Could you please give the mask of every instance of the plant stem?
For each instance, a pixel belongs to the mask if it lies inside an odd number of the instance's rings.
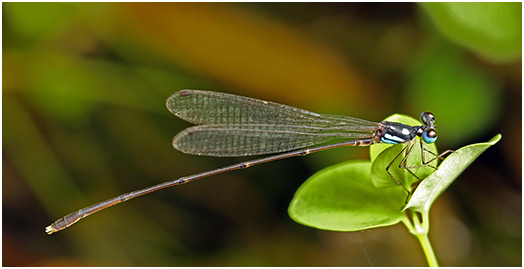
[[[439,265],[432,247],[428,237],[428,233],[425,233],[421,234],[416,234],[416,236],[420,243],[422,247],[429,265],[431,267],[438,267]]]
[[[406,214],[402,221],[406,226],[411,233],[416,236],[418,240],[421,245],[427,260],[430,267],[438,267],[439,265],[432,247],[428,236],[429,230],[429,216],[427,211],[422,212],[419,216],[423,219],[420,219],[415,211],[411,211],[411,215],[410,217]]]

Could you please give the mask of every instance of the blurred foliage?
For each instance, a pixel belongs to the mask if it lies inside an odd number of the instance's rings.
[[[506,138],[485,153],[437,202],[433,209],[432,237],[441,265],[468,266],[520,266],[522,261],[521,232],[522,93],[520,44],[516,45],[516,17],[485,14],[486,8],[476,8],[459,16],[476,16],[470,20],[453,20],[454,25],[488,16],[511,30],[494,53],[466,45],[478,42],[479,35],[473,41],[455,40],[442,29],[443,8],[435,14],[437,7],[386,3],[3,3],[3,108],[3,265],[12,266],[273,266],[425,266],[418,244],[402,227],[395,226],[356,233],[325,232],[303,227],[289,219],[286,209],[299,185],[317,170],[345,160],[367,158],[367,149],[337,149],[218,176],[153,194],[97,214],[60,233],[47,237],[43,227],[71,211],[119,194],[178,177],[234,163],[237,159],[188,156],[171,149],[170,138],[188,125],[165,110],[165,99],[174,91],[186,88],[217,90],[279,102],[323,113],[342,114],[378,121],[394,112],[417,116],[423,110],[432,110],[437,118],[440,150],[491,139],[498,132]],[[508,8],[488,8],[492,11],[508,12]],[[489,37],[493,27],[484,34]]]
[[[439,29],[446,37],[455,42],[490,60],[503,62],[520,60],[522,51],[522,3],[515,2],[474,3],[420,3],[426,9],[436,25]]]

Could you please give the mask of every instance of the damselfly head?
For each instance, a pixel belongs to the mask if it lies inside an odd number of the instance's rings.
[[[420,117],[423,123],[426,125],[432,126],[434,121],[435,121],[435,116],[430,112],[423,112]]]
[[[438,136],[436,130],[432,128],[427,128],[424,132],[422,136],[422,137],[424,141],[425,142],[429,144],[434,143],[437,139]]]
[[[435,117],[433,113],[429,112],[423,112],[420,117],[425,126],[423,127],[424,129],[422,136],[424,142],[429,143],[434,143],[437,139],[437,132],[436,132],[434,123],[435,121]]]

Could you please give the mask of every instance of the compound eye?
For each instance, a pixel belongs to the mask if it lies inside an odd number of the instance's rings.
[[[434,143],[437,139],[438,136],[436,130],[432,129],[428,129],[423,133],[423,137],[422,135],[424,142],[425,142],[429,144]]]
[[[435,116],[430,112],[423,112],[420,117],[423,123],[427,125],[435,121]]]

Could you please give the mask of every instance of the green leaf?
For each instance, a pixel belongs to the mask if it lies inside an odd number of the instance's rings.
[[[422,7],[426,10],[437,27],[447,38],[465,47],[486,58],[499,62],[514,61],[520,59],[522,47],[522,3],[505,3],[501,2],[489,3],[485,2],[481,3],[469,3],[421,3]]]
[[[394,161],[389,170],[393,175],[406,189],[410,190],[412,184],[434,172],[434,168],[428,167],[410,168],[411,171],[417,175],[419,179],[410,174],[406,169],[400,169],[399,166],[407,151],[398,156],[404,148],[413,146],[406,163],[408,167],[420,166],[422,163],[420,140],[418,137],[410,143],[396,145],[382,144],[378,144],[370,146],[370,154],[372,162],[372,181],[375,186],[380,187],[400,187],[396,181],[387,173],[386,168]],[[398,122],[413,126],[422,125],[422,123],[409,116],[395,114],[385,119],[385,121]],[[423,147],[438,155],[435,144],[429,144],[423,143]],[[428,152],[424,152],[424,161],[430,161],[434,156]],[[431,165],[436,166],[436,159]]]
[[[383,226],[393,225],[401,221],[403,214],[401,210],[405,201],[405,192],[400,188],[377,188],[371,183],[370,172],[371,164],[367,161],[350,161],[332,166],[318,172],[308,179],[297,191],[288,209],[290,217],[298,223],[320,229],[339,231],[354,231]]]
[[[501,139],[501,135],[499,134],[487,142],[469,145],[459,149],[450,155],[442,162],[437,171],[422,181],[414,192],[409,202],[403,210],[410,209],[421,212],[428,212],[431,206],[438,197],[476,158],[488,148],[497,143]]]

